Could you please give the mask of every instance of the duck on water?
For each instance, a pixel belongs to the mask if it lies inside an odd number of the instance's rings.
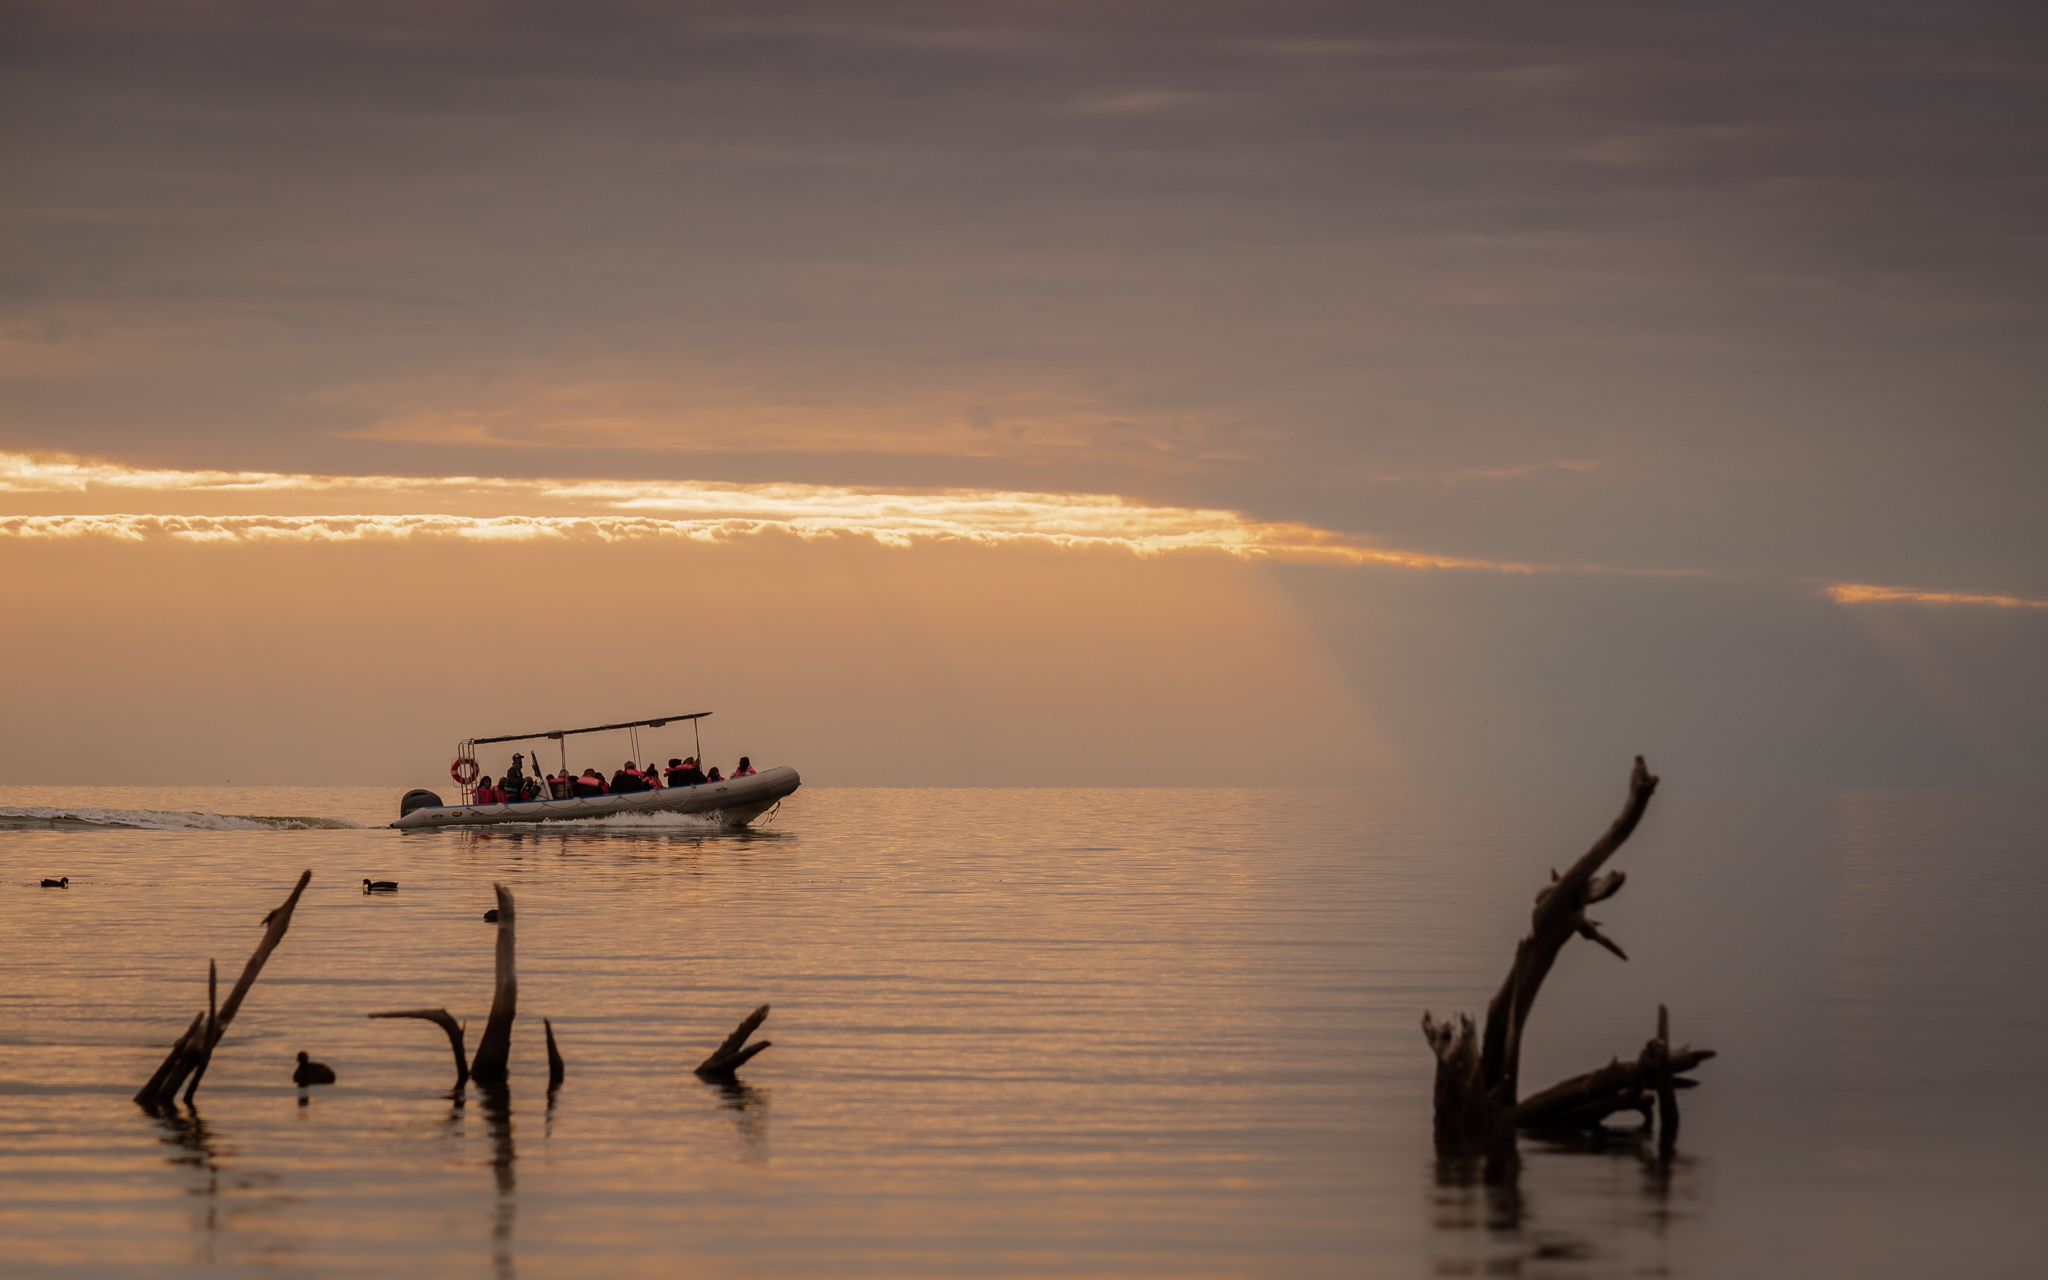
[[[779,766],[697,782],[695,770],[668,770],[669,785],[663,786],[650,763],[643,789],[588,795],[589,788],[565,785],[572,776],[566,767],[566,739],[574,735],[621,730],[631,733],[635,759],[647,759],[639,750],[638,729],[701,721],[710,711],[582,728],[469,739],[459,742],[450,775],[461,790],[462,803],[449,805],[435,792],[415,788],[401,799],[401,815],[390,827],[406,830],[599,818],[615,814],[654,813],[702,814],[728,826],[745,826],[769,811],[802,784],[795,768]],[[562,743],[562,768],[553,788],[530,781],[523,773],[524,753],[516,754],[501,787],[478,793],[481,770],[474,751],[480,745],[545,739]]]

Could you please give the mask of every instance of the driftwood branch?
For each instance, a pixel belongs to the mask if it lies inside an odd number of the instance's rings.
[[[1585,916],[1586,907],[1616,895],[1626,882],[1623,872],[1601,870],[1637,827],[1659,782],[1638,756],[1631,774],[1628,799],[1612,826],[1561,876],[1556,875],[1537,895],[1530,932],[1518,945],[1511,969],[1489,1005],[1483,1034],[1463,1014],[1440,1022],[1425,1012],[1422,1030],[1438,1061],[1435,1096],[1438,1143],[1462,1147],[1495,1143],[1516,1129],[1593,1125],[1616,1111],[1634,1109],[1648,1117],[1652,1098],[1662,1111],[1662,1141],[1668,1146],[1677,1128],[1676,1090],[1697,1083],[1676,1077],[1713,1055],[1711,1051],[1669,1046],[1667,1013],[1660,1007],[1658,1035],[1632,1064],[1620,1062],[1563,1082],[1524,1101],[1519,1101],[1519,1057],[1526,1023],[1538,993],[1562,947],[1574,937],[1584,937],[1626,960],[1626,953]]]
[[[187,1050],[205,1034],[206,1013],[196,1013],[190,1026],[179,1038],[151,1078],[134,1097],[134,1101],[146,1106],[153,1106],[164,1091],[164,1083],[182,1060]]]
[[[458,1072],[456,1087],[461,1088],[470,1077],[470,1067],[466,1052],[463,1028],[444,1008],[373,1012],[367,1015],[370,1019],[419,1019],[432,1022],[442,1027],[448,1036]]]
[[[1523,1029],[1539,990],[1562,947],[1575,935],[1595,933],[1583,916],[1586,907],[1616,894],[1625,880],[1621,872],[1598,876],[1601,867],[1631,835],[1644,813],[1659,781],[1637,756],[1632,773],[1629,799],[1609,830],[1564,874],[1538,893],[1529,936],[1518,944],[1514,964],[1489,1006],[1481,1055],[1481,1076],[1498,1106],[1513,1106],[1516,1094]]]
[[[499,916],[497,923],[495,989],[490,1013],[471,1065],[471,1077],[481,1085],[499,1085],[507,1081],[511,1030],[516,1015],[517,985],[515,966],[515,915],[513,894],[502,884],[494,884]]]
[[[209,959],[208,1000],[205,1041],[190,1081],[185,1090],[184,1101],[189,1107],[210,1063],[212,1050],[219,1037],[219,1020],[217,1000],[217,961]]]
[[[285,935],[295,909],[312,875],[307,869],[284,904],[265,916],[266,932],[229,995],[217,1010],[196,1015],[194,1027],[178,1040],[154,1076],[133,1099],[146,1107],[168,1104],[176,1098],[178,1088],[195,1069],[203,1070],[269,957]],[[208,1001],[211,1006],[214,982],[210,976]],[[185,1098],[189,1103],[192,1093],[189,1089]],[[198,1088],[196,1078],[191,1089]]]
[[[551,1091],[560,1087],[565,1079],[565,1064],[560,1054],[550,1020],[543,1018],[549,1068],[549,1087]]]
[[[1676,1091],[1699,1084],[1681,1075],[1716,1055],[1712,1050],[1694,1050],[1688,1045],[1671,1046],[1668,1038],[1669,1012],[1660,1004],[1658,1036],[1646,1043],[1636,1061],[1612,1061],[1606,1067],[1563,1081],[1519,1103],[1509,1116],[1516,1127],[1530,1129],[1591,1127],[1618,1111],[1635,1110],[1648,1122],[1654,1107],[1662,1145],[1674,1143],[1678,1124]]]
[[[762,1025],[770,1011],[770,1006],[764,1004],[753,1011],[721,1045],[696,1068],[696,1074],[705,1079],[720,1080],[732,1078],[737,1069],[759,1053],[772,1046],[772,1041],[763,1041],[750,1045],[745,1043],[750,1035]]]

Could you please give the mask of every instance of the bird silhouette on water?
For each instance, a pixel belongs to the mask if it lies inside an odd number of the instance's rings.
[[[365,893],[386,892],[395,892],[399,887],[396,881],[376,881],[366,878],[362,881]]]
[[[55,879],[47,878],[42,879],[40,883],[40,887],[49,887],[68,888],[69,883],[68,876]]]
[[[498,909],[495,908],[485,911],[483,917],[484,922],[494,923],[498,922],[500,918],[500,913]]]
[[[310,1061],[307,1053],[301,1050],[297,1055],[298,1065],[293,1074],[294,1083],[301,1087],[322,1084],[335,1084],[336,1075],[332,1068],[322,1063]]]

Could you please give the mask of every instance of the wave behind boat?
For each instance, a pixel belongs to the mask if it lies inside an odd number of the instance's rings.
[[[723,829],[725,825],[714,811],[699,813],[651,812],[643,813],[627,812],[601,816],[551,820],[539,826],[549,832],[573,831],[578,829],[601,830],[640,830],[685,829],[701,831]]]
[[[116,829],[224,831],[274,831],[363,829],[363,825],[346,819],[306,816],[223,815],[206,812],[111,809],[87,807],[0,807],[0,828]]]

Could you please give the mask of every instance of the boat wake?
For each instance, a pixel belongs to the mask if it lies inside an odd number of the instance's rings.
[[[83,807],[0,807],[0,829],[120,829],[222,831],[276,831],[362,829],[363,824],[342,819],[306,816],[225,815],[187,811],[130,810]]]
[[[627,812],[586,818],[551,820],[541,826],[549,833],[578,831],[665,830],[715,831],[726,829],[726,824],[714,813],[645,812],[641,813]]]

